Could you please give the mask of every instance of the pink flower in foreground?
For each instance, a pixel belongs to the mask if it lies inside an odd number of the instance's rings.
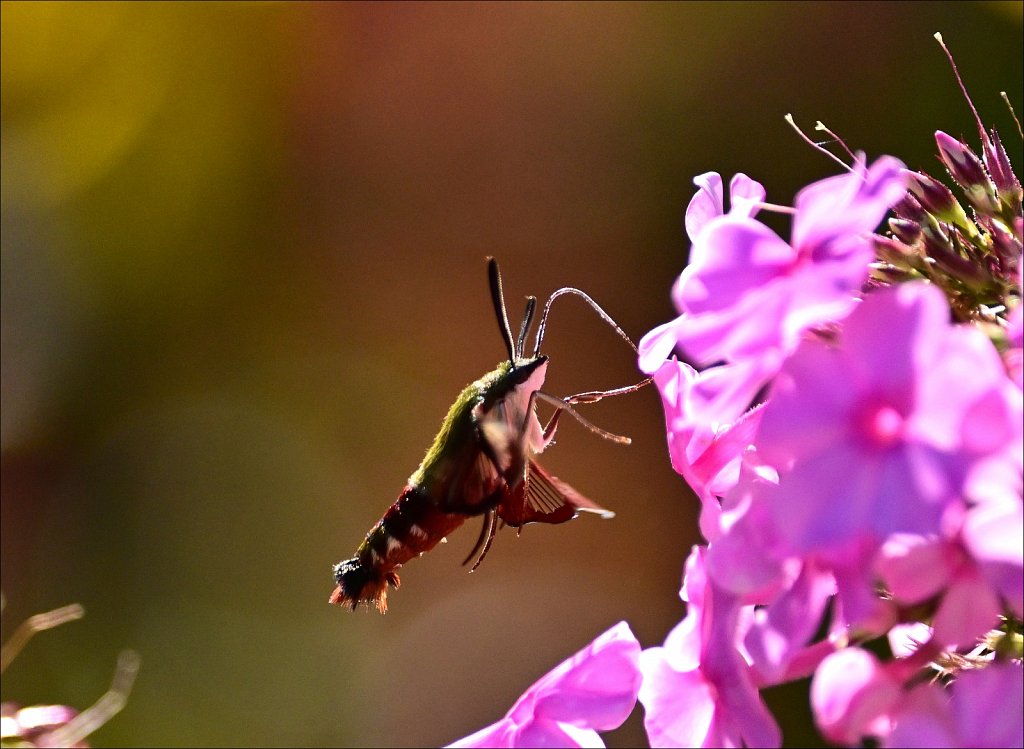
[[[741,606],[738,598],[712,585],[704,572],[704,547],[695,547],[686,564],[686,574],[681,595],[688,604],[687,616],[667,636],[664,647],[645,649],[639,662],[644,677],[638,696],[645,709],[645,727],[652,747],[686,746],[695,747],[718,746],[780,746],[781,738],[779,728],[761,700],[749,666],[737,646],[744,630],[741,621],[753,608]]]
[[[450,747],[604,747],[597,732],[615,729],[623,723],[635,706],[641,677],[638,667],[640,646],[626,622],[620,622],[597,638],[588,646],[555,668],[529,688],[501,720],[453,743]]]

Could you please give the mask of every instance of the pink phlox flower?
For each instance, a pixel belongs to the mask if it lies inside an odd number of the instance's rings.
[[[817,552],[841,564],[852,548],[867,554],[891,533],[938,534],[943,513],[961,498],[962,482],[973,462],[997,453],[1019,433],[998,355],[989,340],[976,328],[950,325],[947,301],[939,290],[925,283],[909,283],[870,294],[846,322],[839,344],[835,346],[807,340],[789,360],[775,383],[756,438],[759,455],[780,470],[780,490],[771,504],[775,525],[795,555]]]
[[[501,720],[453,743],[450,747],[604,747],[598,731],[614,730],[623,723],[635,706],[641,677],[638,664],[641,648],[626,622],[620,622],[597,638],[588,646],[560,664],[528,689]]]
[[[980,669],[961,672],[949,688],[933,683],[919,685],[906,696],[892,713],[893,726],[882,746],[893,747],[923,746],[942,747],[1024,747],[1024,712],[1020,708],[1024,698],[1024,672],[1019,662],[997,662]]]
[[[766,357],[777,363],[795,348],[805,330],[826,323],[840,320],[854,307],[875,255],[870,236],[891,206],[903,196],[906,187],[901,163],[892,157],[881,157],[869,168],[860,157],[849,173],[819,181],[802,190],[796,198],[791,245],[783,240],[768,227],[749,216],[731,212],[705,223],[694,240],[690,263],[674,294],[684,314],[675,323],[677,344],[700,364]]]
[[[777,725],[761,699],[753,680],[750,667],[740,649],[739,642],[748,625],[752,607],[741,605],[738,598],[718,588],[709,581],[704,568],[705,548],[695,547],[688,560],[681,596],[688,602],[687,616],[669,634],[663,647],[649,648],[641,654],[640,667],[644,677],[638,696],[645,709],[645,727],[652,747],[685,746],[774,747],[781,745],[781,735]]]

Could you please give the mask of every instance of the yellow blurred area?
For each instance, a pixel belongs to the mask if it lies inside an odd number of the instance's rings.
[[[2,3],[0,9],[2,288],[2,556],[5,638],[25,616],[77,600],[88,612],[82,621],[39,635],[4,674],[3,700],[87,706],[105,689],[119,650],[131,646],[143,662],[127,708],[92,738],[94,746],[249,745],[429,746],[446,744],[499,718],[531,682],[617,621],[627,619],[645,647],[658,645],[684,612],[677,595],[683,561],[698,538],[695,500],[667,462],[662,411],[654,390],[585,408],[587,419],[635,441],[623,449],[566,422],[544,465],[617,515],[499,534],[485,563],[471,577],[459,564],[476,538],[475,522],[405,569],[386,616],[330,608],[331,564],[349,556],[412,474],[457,392],[504,356],[488,298],[484,257],[499,257],[514,329],[527,293],[543,298],[565,284],[588,291],[635,339],[673,315],[668,292],[687,255],[681,219],[697,173],[742,171],[764,182],[778,204],[836,167],[800,141],[781,119],[789,111],[809,129],[818,118],[872,156],[888,152],[935,174],[934,130],[975,138],[971,114],[931,33],[942,31],[984,120],[999,127],[1018,165],[1022,148],[997,92],[1005,89],[1020,112],[1022,81],[1020,3]],[[546,389],[558,395],[627,384],[638,379],[632,352],[582,304],[558,301],[544,343],[552,362]],[[814,743],[804,696],[795,690],[769,696],[791,745]],[[640,708],[622,728],[605,736],[610,747],[644,743]]]

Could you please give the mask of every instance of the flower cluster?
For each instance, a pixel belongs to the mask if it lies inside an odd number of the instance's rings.
[[[663,400],[670,460],[701,501],[700,527],[708,545],[694,547],[687,561],[681,594],[688,612],[660,646],[640,651],[623,623],[536,684],[500,723],[462,741],[458,746],[602,745],[596,734],[624,721],[631,689],[643,706],[650,746],[780,746],[782,734],[759,694],[763,688],[811,676],[810,701],[819,731],[833,743],[893,746],[1024,746],[1022,634],[1024,615],[1024,395],[1022,391],[1021,188],[995,130],[987,131],[979,122],[981,154],[943,132],[936,135],[941,160],[964,197],[962,204],[938,179],[908,170],[896,158],[854,155],[846,173],[807,186],[788,209],[766,203],[764,186],[740,173],[730,181],[727,207],[723,181],[717,173],[701,174],[686,216],[691,259],[671,290],[679,317],[649,332],[639,345],[639,367],[653,378]],[[793,217],[790,238],[784,239],[757,218],[765,210],[782,210]],[[614,632],[620,646],[607,672],[598,665]],[[875,234],[890,211],[889,235]]]

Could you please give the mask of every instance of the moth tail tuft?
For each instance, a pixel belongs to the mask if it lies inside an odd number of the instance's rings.
[[[357,557],[337,563],[334,568],[334,577],[337,584],[329,599],[329,603],[340,606],[350,605],[354,612],[360,603],[373,604],[381,614],[386,613],[387,607],[387,585],[397,589],[400,584],[399,575],[394,571],[383,572],[365,565]]]

